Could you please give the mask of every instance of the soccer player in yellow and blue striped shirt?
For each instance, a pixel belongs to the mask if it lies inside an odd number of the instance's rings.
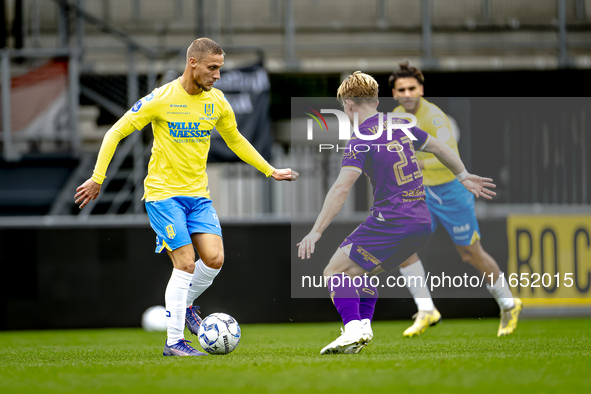
[[[211,133],[215,127],[229,147],[243,160],[274,180],[296,180],[298,175],[290,169],[276,169],[266,162],[248,141],[239,133],[234,113],[224,94],[212,86],[220,77],[220,69],[224,63],[224,50],[209,38],[199,38],[188,47],[186,69],[181,77],[157,89],[137,102],[105,135],[92,177],[77,189],[75,198],[81,209],[98,196],[109,164],[119,141],[151,122],[154,136],[152,152],[144,184],[146,208],[152,227],[157,235],[156,253],[167,251],[174,268],[165,293],[165,301],[168,320],[167,337],[163,354],[167,356],[198,356],[207,354],[194,350],[183,337],[185,323],[195,336],[201,322],[193,303],[211,284],[224,262],[224,252],[220,223],[209,196],[206,162],[210,146]],[[194,246],[201,258],[195,262]]]
[[[416,156],[423,174],[423,182],[426,193],[426,203],[431,214],[432,232],[441,224],[451,237],[463,261],[468,263],[488,276],[493,275],[494,283],[486,285],[488,289],[498,303],[501,310],[501,320],[497,336],[509,335],[515,330],[522,305],[521,300],[513,297],[504,276],[500,276],[501,272],[496,261],[482,248],[478,223],[474,210],[474,196],[465,189],[452,172],[431,154],[423,152],[417,152]],[[452,133],[452,128],[449,120],[445,113],[435,105],[424,99],[424,76],[418,68],[411,67],[406,63],[401,63],[399,69],[390,76],[389,81],[393,96],[401,104],[393,111],[413,114],[417,119],[416,126],[449,146],[459,156],[457,143]],[[407,337],[419,335],[425,331],[428,326],[437,324],[441,319],[441,315],[435,307],[427,287],[413,286],[410,279],[406,282],[418,308],[414,324],[402,334]],[[406,277],[422,277],[425,281],[425,270],[419,257],[416,253],[401,265],[400,272]]]

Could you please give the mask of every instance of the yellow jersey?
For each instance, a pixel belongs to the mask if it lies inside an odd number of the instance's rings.
[[[459,153],[456,141],[452,134],[452,130],[450,122],[446,115],[440,108],[421,97],[419,109],[415,115],[417,119],[417,127],[423,130],[432,136],[445,143],[459,156]],[[417,150],[416,155],[417,160],[423,160],[423,184],[427,186],[435,186],[450,182],[456,179],[453,173],[446,167],[432,154]],[[400,113],[407,112],[402,105],[395,108],[393,112]]]
[[[176,196],[202,197],[209,198],[208,179],[206,172],[206,166],[212,131],[217,130],[228,145],[241,159],[252,165],[269,177],[276,170],[265,161],[249,142],[239,133],[234,113],[228,101],[220,90],[213,88],[208,92],[204,91],[196,95],[189,95],[181,85],[180,79],[176,79],[139,100],[108,132],[101,147],[92,179],[97,183],[102,184],[108,166],[118,142],[136,129],[140,130],[151,121],[154,136],[154,140],[148,167],[148,174],[144,181],[144,200],[149,201],[157,201]],[[134,126],[129,127],[127,122]]]

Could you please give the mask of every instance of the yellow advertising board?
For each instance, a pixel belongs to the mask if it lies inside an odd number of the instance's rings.
[[[556,307],[561,306],[591,306],[591,215],[510,215],[507,219],[507,232],[509,253],[507,279],[514,295],[521,298],[526,306]]]

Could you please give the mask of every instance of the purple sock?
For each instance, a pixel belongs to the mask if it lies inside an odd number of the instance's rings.
[[[372,285],[367,281],[367,286],[360,287],[358,290],[360,297],[360,301],[359,310],[361,319],[368,319],[372,321],[378,296],[378,292],[377,288]]]
[[[355,320],[360,320],[360,299],[357,290],[348,276],[341,274],[331,276],[328,286],[329,284],[330,294],[334,304],[342,318],[343,324],[345,325],[349,322]]]

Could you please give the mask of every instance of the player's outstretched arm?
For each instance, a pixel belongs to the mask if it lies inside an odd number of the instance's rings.
[[[360,172],[344,169],[342,169],[337,179],[327,194],[321,211],[310,233],[303,238],[301,242],[297,244],[298,248],[298,257],[302,259],[309,259],[315,248],[315,244],[321,237],[324,231],[334,219],[340,211],[346,200],[350,190],[353,185],[360,176]]]
[[[282,180],[291,181],[296,181],[299,176],[299,173],[289,168],[285,169],[275,169],[271,176],[276,180],[279,181],[284,181]]]
[[[451,170],[464,187],[478,198],[482,197],[486,199],[490,199],[497,194],[489,189],[496,188],[496,185],[491,182],[494,181],[490,178],[483,178],[473,174],[469,174],[461,160],[449,146],[435,138],[430,137],[428,144],[424,147],[423,151],[434,154],[441,163]]]
[[[117,146],[120,141],[135,131],[135,127],[123,116],[119,121],[114,124],[105,135],[97,159],[94,171],[93,176],[76,189],[75,200],[76,205],[81,202],[79,208],[81,209],[87,205],[90,201],[94,201],[99,195],[102,183],[106,177],[107,168],[113,156]]]

